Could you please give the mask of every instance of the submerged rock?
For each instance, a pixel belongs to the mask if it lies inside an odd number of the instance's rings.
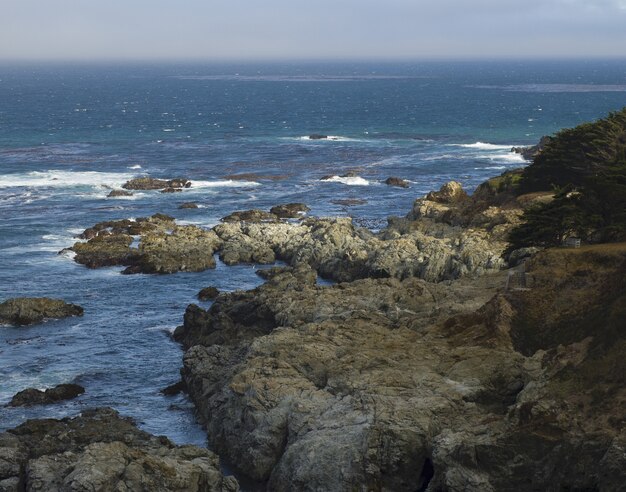
[[[85,389],[81,386],[76,384],[61,384],[43,391],[33,388],[28,388],[17,393],[12,399],[8,405],[14,407],[21,406],[44,405],[74,398],[84,393]]]
[[[199,205],[194,202],[187,202],[180,204],[178,207],[178,209],[195,209],[200,208],[197,206]]]
[[[46,319],[55,319],[83,315],[83,308],[77,305],[68,303],[62,300],[47,298],[14,298],[5,301],[0,304],[0,324],[3,323],[19,325],[27,325],[41,322]]]
[[[329,138],[328,135],[320,134],[312,134],[308,136],[309,141],[310,140],[318,140],[327,139]]]
[[[239,490],[237,481],[232,477],[225,477],[220,470],[219,457],[210,451],[194,446],[177,446],[166,438],[153,436],[138,429],[130,419],[121,417],[112,409],[103,408],[83,411],[79,417],[56,420],[52,419],[30,420],[15,428],[0,434],[0,490],[15,492],[23,490],[34,491],[123,491],[148,490],[157,492],[174,491],[197,491],[234,492]]]

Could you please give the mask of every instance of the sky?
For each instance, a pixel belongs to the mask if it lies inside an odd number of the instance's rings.
[[[265,60],[378,59],[626,57],[626,0],[314,0],[0,0],[0,60]]]

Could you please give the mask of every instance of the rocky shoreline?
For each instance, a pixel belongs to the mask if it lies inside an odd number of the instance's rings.
[[[554,490],[618,490],[624,483],[626,432],[623,350],[626,343],[621,323],[626,312],[626,245],[595,246],[577,250],[518,250],[503,258],[509,233],[529,206],[551,200],[551,193],[512,194],[518,170],[487,181],[470,196],[454,181],[416,201],[406,216],[389,218],[387,227],[377,232],[355,226],[349,218],[308,218],[305,204],[287,204],[270,209],[234,212],[211,230],[177,224],[173,218],[159,213],[142,219],[102,222],[84,231],[72,249],[75,261],[88,267],[125,266],[123,273],[171,273],[215,268],[215,253],[226,264],[284,262],[287,266],[258,270],[266,282],[252,291],[221,292],[204,288],[198,297],[214,301],[208,310],[190,304],[173,336],[185,348],[181,382],[164,391],[187,391],[206,427],[211,448],[240,472],[274,490],[420,490]],[[74,419],[31,421],[0,435],[0,490],[238,490],[235,479],[221,475],[216,454],[193,446],[179,447],[141,431],[109,409],[97,409]],[[510,275],[528,276],[532,288],[504,288]],[[139,184],[135,186],[186,187],[182,181]],[[335,281],[333,285],[319,285],[318,277]],[[526,259],[522,269],[508,270]]]

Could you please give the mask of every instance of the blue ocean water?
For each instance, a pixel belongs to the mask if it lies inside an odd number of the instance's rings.
[[[66,403],[26,409],[0,407],[0,430],[15,426],[28,418],[71,415],[94,405],[109,405],[137,419],[142,428],[181,443],[205,444],[205,437],[185,396],[164,397],[158,391],[178,379],[182,352],[168,336],[200,289],[211,284],[222,290],[247,289],[260,283],[253,266],[228,267],[218,262],[217,270],[161,276],[119,274],[120,268],[89,270],[57,252],[73,244],[76,233],[98,221],[166,213],[185,223],[209,227],[234,210],[269,207],[278,203],[301,201],[310,205],[313,215],[352,216],[358,223],[377,229],[389,215],[405,215],[415,198],[454,178],[471,190],[488,177],[525,164],[510,146],[534,144],[543,135],[601,117],[626,105],[626,61],[567,62],[485,62],[378,64],[363,63],[240,65],[0,65],[0,300],[17,296],[55,296],[84,306],[85,316],[23,328],[0,327],[0,406],[21,389],[76,381],[86,386],[86,394]],[[131,198],[109,199],[105,195],[131,177],[146,175],[165,178],[185,176],[195,183],[182,193],[138,192]],[[388,187],[381,182],[391,175],[410,180],[409,189]],[[179,203],[195,200],[202,208],[178,210]],[[346,198],[366,201],[353,207],[332,202]],[[321,177],[349,172],[358,176],[321,181]],[[232,180],[231,174],[254,173],[245,180]],[[309,140],[314,133],[333,136],[326,140]]]

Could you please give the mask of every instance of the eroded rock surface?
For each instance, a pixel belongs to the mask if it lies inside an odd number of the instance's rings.
[[[434,284],[415,278],[366,279],[324,287],[316,286],[315,273],[307,267],[272,269],[264,274],[268,282],[251,292],[236,292],[220,296],[208,311],[190,305],[183,324],[174,335],[185,347],[183,378],[205,422],[214,448],[255,479],[268,481],[269,490],[470,490],[620,490],[626,478],[625,433],[626,423],[625,338],[622,321],[626,315],[626,245],[611,252],[598,249],[538,253],[527,266],[536,286],[530,291],[501,291],[506,273]]]
[[[16,428],[0,434],[0,491],[103,491],[200,491],[235,492],[240,489],[234,477],[224,477],[220,471],[218,457],[210,451],[193,446],[177,446],[164,437],[156,437],[137,429],[130,420],[119,416],[113,409],[86,410],[78,418],[58,420],[51,419],[30,420]]]
[[[0,303],[0,324],[28,325],[41,322],[47,319],[55,319],[83,315],[83,308],[77,305],[68,303],[60,299],[42,298],[13,298]]]
[[[78,242],[71,248],[76,254],[74,260],[90,268],[119,265],[128,267],[123,273],[172,273],[180,271],[199,271],[216,267],[213,255],[219,248],[222,242],[213,231],[208,231],[195,226],[178,226],[172,217],[161,214],[156,214],[150,217],[133,220],[125,219],[117,221],[102,222],[84,231],[81,236],[87,242]],[[140,236],[138,246],[133,245],[136,236]]]

